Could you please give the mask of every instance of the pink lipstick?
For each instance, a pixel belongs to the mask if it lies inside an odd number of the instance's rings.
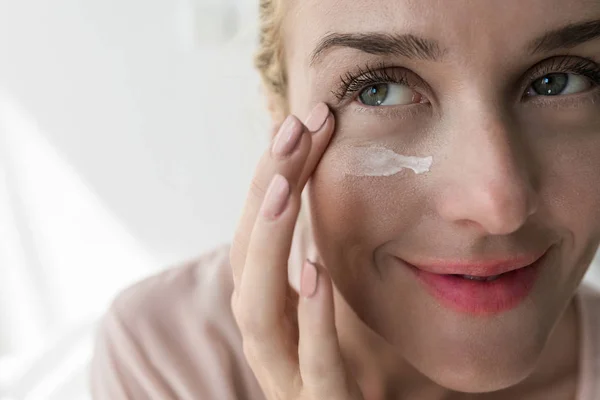
[[[460,312],[481,316],[498,314],[512,309],[516,307],[525,300],[533,288],[540,268],[547,257],[548,251],[546,253],[501,260],[458,262],[442,261],[416,265],[400,260],[414,272],[419,282],[423,284],[427,291],[443,305]]]

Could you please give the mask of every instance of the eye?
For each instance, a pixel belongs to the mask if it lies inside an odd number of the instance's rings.
[[[574,94],[587,91],[594,85],[588,78],[580,75],[569,73],[552,73],[539,78],[533,82],[531,86],[527,89],[526,96],[530,97],[541,96],[553,96]]]
[[[413,90],[408,86],[403,84],[385,83],[379,83],[365,88],[359,93],[358,98],[361,103],[368,106],[383,106],[406,105],[422,102],[422,96]]]

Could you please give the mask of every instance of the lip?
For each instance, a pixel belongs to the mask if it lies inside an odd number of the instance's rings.
[[[413,262],[410,260],[403,260],[403,261],[420,270],[435,274],[468,275],[482,277],[493,276],[502,274],[522,268],[532,264],[542,257],[546,252],[495,260],[458,261],[436,260],[431,260],[420,262]]]
[[[481,316],[495,315],[515,308],[525,300],[533,289],[541,268],[545,263],[549,249],[540,256],[526,256],[499,261],[485,261],[478,264],[473,262],[461,263],[439,262],[417,267],[401,259],[397,259],[415,274],[416,278],[434,298],[442,305],[462,313]],[[481,277],[499,275],[497,279],[490,281],[477,281],[466,279],[456,275],[469,275]]]

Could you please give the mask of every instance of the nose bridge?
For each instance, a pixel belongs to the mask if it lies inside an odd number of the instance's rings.
[[[449,122],[448,138],[450,151],[446,160],[449,165],[449,181],[443,194],[439,210],[442,217],[450,221],[472,221],[489,234],[505,234],[517,230],[538,207],[531,168],[532,163],[526,159],[526,143],[508,112],[503,112],[502,108],[493,102],[481,100],[464,103],[453,112],[453,120]]]
[[[457,144],[462,143],[461,147],[465,150],[468,156],[464,158],[473,162],[479,168],[473,168],[472,172],[482,176],[489,175],[490,177],[494,176],[498,179],[519,174],[519,163],[518,155],[523,150],[518,147],[524,145],[516,133],[516,128],[507,117],[491,107],[483,109],[475,109],[471,111],[467,110],[462,117],[463,122],[455,129]]]

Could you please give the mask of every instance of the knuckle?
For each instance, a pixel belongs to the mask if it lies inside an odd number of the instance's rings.
[[[322,357],[316,357],[312,360],[311,360],[309,365],[305,365],[303,370],[306,378],[305,384],[313,391],[320,392],[334,388],[345,387],[345,385],[347,378],[345,366],[342,360],[337,357],[333,359],[325,355]]]
[[[325,386],[325,382],[331,374],[331,367],[320,361],[315,361],[311,367],[306,373],[309,378],[308,380],[315,389],[321,389]]]
[[[265,323],[256,310],[251,310],[247,302],[245,302],[239,298],[235,305],[237,322],[242,333],[245,338],[252,342],[261,340],[268,335],[268,330],[265,326]]]
[[[260,178],[262,177],[254,176],[251,181],[250,186],[250,191],[251,195],[257,199],[262,199],[264,196],[266,192],[266,186],[265,182]]]
[[[246,338],[244,338],[242,347],[243,353],[251,369],[256,373],[260,373],[265,379],[270,380],[271,370],[270,372],[270,367],[273,361],[272,355],[267,344],[264,341],[260,342]]]

